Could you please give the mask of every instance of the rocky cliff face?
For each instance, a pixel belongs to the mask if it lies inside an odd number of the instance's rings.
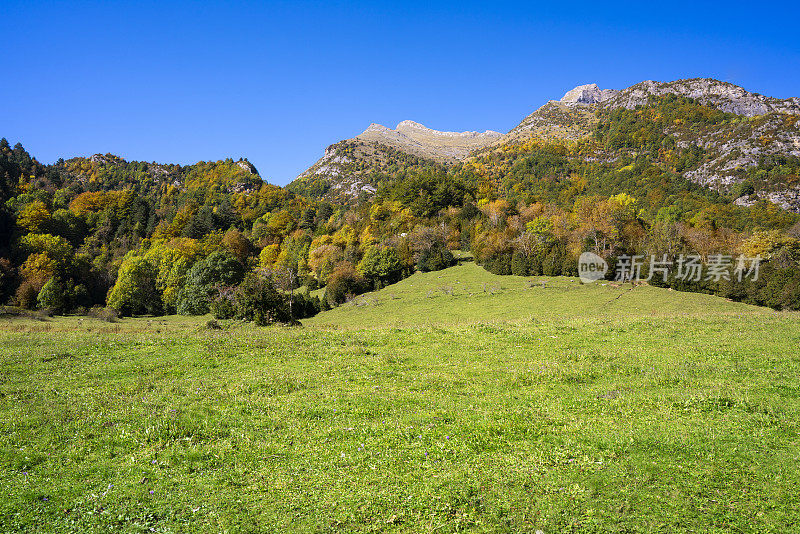
[[[690,138],[679,139],[680,146],[698,145],[706,150],[707,158],[698,168],[685,172],[684,176],[700,184],[719,190],[727,190],[745,180],[750,180],[756,189],[755,193],[746,198],[741,198],[736,202],[741,205],[750,205],[758,199],[766,199],[788,210],[800,213],[800,187],[790,181],[766,181],[750,176],[764,158],[800,157],[800,124],[797,115],[773,112],[735,123],[717,126]]]
[[[609,99],[616,95],[619,91],[611,89],[600,90],[597,84],[585,84],[577,87],[567,92],[559,102],[566,104],[596,104]]]
[[[568,92],[558,101],[552,100],[526,117],[514,128],[493,145],[499,145],[516,142],[520,142],[530,138],[575,140],[584,137],[590,133],[597,121],[595,113],[598,104],[608,100],[616,95],[618,91],[610,89],[601,89],[595,84],[587,84],[578,86]]]
[[[685,172],[684,177],[711,188],[726,191],[748,178],[748,169],[754,169],[764,157],[785,156],[800,157],[800,127],[796,118],[800,113],[800,98],[777,99],[751,92],[732,84],[711,79],[689,79],[670,82],[645,81],[623,90],[602,90],[595,84],[581,85],[567,92],[559,102],[551,101],[527,117],[497,144],[502,144],[521,141],[532,138],[574,140],[589,136],[598,120],[597,112],[619,108],[631,109],[648,104],[651,97],[674,94],[694,99],[704,105],[742,116],[742,120],[734,121],[686,134],[669,131],[665,133],[677,136],[679,145],[685,147],[696,144],[706,150],[707,158],[699,167]],[[771,183],[757,183],[755,194],[738,200],[740,204],[754,203],[759,198],[767,199],[790,211],[800,212],[800,189],[793,184]]]
[[[764,157],[800,157],[800,128],[797,117],[800,113],[800,98],[777,99],[748,91],[738,85],[707,78],[700,78],[665,82],[645,81],[619,92],[599,105],[597,109],[632,108],[646,104],[651,96],[662,96],[670,93],[694,99],[704,105],[744,117],[744,119],[714,126],[688,135],[678,135],[679,146],[697,145],[706,150],[706,160],[697,168],[684,173],[685,177],[705,186],[724,191],[749,178],[749,169],[754,169]],[[760,182],[756,180],[756,193],[736,201],[742,205],[749,205],[759,198],[769,200],[790,211],[800,212],[800,188],[790,183],[774,182]]]

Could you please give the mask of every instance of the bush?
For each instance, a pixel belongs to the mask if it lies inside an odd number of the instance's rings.
[[[295,293],[292,309],[293,317],[295,319],[300,319],[314,316],[321,311],[322,306],[319,298],[315,296],[311,296],[306,290],[301,292]]]
[[[529,273],[529,267],[528,269],[529,262],[527,256],[520,252],[515,252],[512,254],[511,265],[511,274],[518,276],[527,276]]]
[[[795,268],[777,268],[767,263],[761,274],[755,289],[752,293],[757,303],[778,310],[784,309],[789,310],[795,310],[800,309],[800,272]]]
[[[65,288],[54,276],[47,281],[38,294],[37,301],[38,308],[45,308],[50,310],[51,314],[62,314],[66,312],[68,307],[68,296]]]
[[[108,322],[112,323],[117,321],[119,317],[119,313],[115,309],[108,307],[95,306],[90,309],[87,313],[88,317],[94,318]]]
[[[34,309],[37,303],[38,293],[37,288],[30,282],[25,280],[19,287],[16,292],[16,302],[21,308],[28,309]]]
[[[235,288],[231,287],[226,287],[224,288],[217,288],[219,293],[216,298],[213,299],[209,305],[210,311],[216,319],[230,319],[236,317],[236,305]]]
[[[546,276],[558,276],[562,274],[563,258],[559,249],[554,247],[547,256],[543,262],[542,267],[543,274]]]
[[[512,274],[511,268],[512,256],[511,254],[505,253],[493,258],[488,259],[483,265],[485,269],[493,274],[500,275],[508,275]]]
[[[565,253],[562,265],[562,276],[578,276],[578,263],[576,259],[570,255],[566,254]]]
[[[334,307],[346,302],[351,297],[361,293],[366,289],[366,282],[362,276],[357,272],[351,263],[347,262],[340,262],[334,269],[328,279],[325,294],[325,300],[329,306]]]
[[[235,292],[236,312],[236,318],[252,321],[258,325],[265,325],[277,322],[288,322],[290,318],[286,296],[276,289],[271,279],[265,276],[257,274],[249,274]]]
[[[528,276],[539,276],[543,274],[543,256],[540,254],[534,254],[529,258],[528,267]]]
[[[753,195],[755,192],[755,188],[753,184],[750,180],[746,180],[741,182],[733,187],[733,193],[736,198]]]
[[[16,285],[16,271],[13,266],[13,265],[9,259],[0,257],[0,302],[5,302],[11,295]],[[2,214],[0,214],[0,218],[2,218]]]
[[[451,251],[442,243],[436,243],[431,248],[423,250],[420,255],[417,265],[418,271],[426,272],[442,270],[455,264],[455,260]]]

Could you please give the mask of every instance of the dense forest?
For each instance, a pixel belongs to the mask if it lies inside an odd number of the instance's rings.
[[[682,254],[698,254],[704,262],[716,255],[760,257],[763,261],[758,279],[702,279],[689,282],[672,277],[653,278],[650,283],[691,291],[701,291],[778,309],[800,309],[800,218],[763,199],[743,208],[732,200],[751,194],[753,185],[779,178],[786,183],[799,182],[800,160],[789,156],[764,158],[729,192],[716,192],[682,178],[680,172],[700,166],[706,156],[702,148],[677,141],[682,131],[741,119],[671,94],[636,109],[601,112],[593,135],[578,141],[531,140],[499,147],[454,166],[427,165],[414,158],[394,157],[390,169],[371,171],[377,192],[350,203],[324,201],[319,183],[283,188],[266,184],[247,160],[202,162],[187,166],[127,161],[109,154],[41,164],[20,145],[0,140],[0,301],[6,303],[5,313],[39,309],[46,313],[88,313],[108,317],[142,314],[206,314],[265,323],[295,321],[346,301],[354,295],[395,282],[417,270],[438,270],[453,264],[453,250],[470,250],[478,263],[497,274],[577,276],[577,257],[587,249],[609,260],[636,254],[674,259]]]

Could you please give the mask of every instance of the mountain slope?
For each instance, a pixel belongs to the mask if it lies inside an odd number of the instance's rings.
[[[593,110],[587,106],[573,106],[561,101],[550,101],[526,117],[514,128],[492,145],[499,146],[511,143],[519,142],[532,138],[536,138],[548,140],[577,140],[590,134],[597,122],[597,118]]]
[[[337,143],[328,147],[321,158],[289,185],[289,189],[297,193],[345,202],[373,194],[384,177],[429,167],[440,167],[456,163],[476,149],[490,145],[504,136],[498,132],[444,132],[431,129],[409,120],[399,123],[394,130],[379,124],[373,124],[355,138]]]
[[[347,203],[362,197],[372,197],[381,182],[391,176],[400,178],[407,173],[421,170],[425,168],[442,168],[443,164],[433,160],[423,158],[378,142],[355,138],[349,140],[341,141],[328,147],[322,157],[286,187],[290,192],[312,198],[318,198],[340,203]]]
[[[533,139],[551,141],[572,141],[589,138],[604,120],[608,119],[616,109],[647,115],[647,109],[655,109],[665,97],[673,98],[681,110],[672,123],[660,125],[660,135],[673,139],[679,149],[700,148],[704,157],[696,165],[678,170],[681,176],[701,185],[729,194],[735,191],[743,193],[736,201],[738,205],[751,205],[760,199],[766,199],[790,211],[800,212],[800,178],[798,172],[800,153],[800,98],[777,99],[750,92],[736,85],[711,79],[702,78],[665,82],[645,81],[623,90],[601,90],[594,84],[580,86],[566,93],[560,101],[550,101],[530,115],[491,148],[498,149]],[[603,156],[610,159],[641,153],[640,149],[622,145],[613,147],[615,152]],[[710,110],[717,110],[725,114],[707,121]],[[597,159],[598,155],[590,151],[584,155],[589,160]],[[650,114],[650,122],[659,121],[657,115]],[[473,155],[487,154],[486,149]]]
[[[779,99],[750,92],[739,86],[710,78],[696,78],[669,82],[643,81],[619,92],[604,101],[604,105],[611,108],[623,107],[630,110],[640,105],[646,105],[651,96],[662,96],[668,94],[674,94],[697,100],[701,103],[729,113],[751,117],[772,113],[800,114],[800,98]]]
[[[616,110],[631,111],[656,106],[668,95],[682,99],[679,104],[685,116],[676,116],[672,123],[660,125],[658,135],[670,137],[679,149],[699,149],[703,158],[691,166],[673,169],[684,178],[728,194],[737,189],[743,193],[736,203],[747,206],[759,199],[767,199],[788,210],[800,212],[800,180],[797,176],[795,160],[800,157],[800,98],[777,99],[752,92],[730,83],[707,78],[697,78],[668,82],[644,81],[622,90],[601,89],[595,84],[580,85],[569,91],[559,101],[551,100],[527,116],[505,135],[495,132],[439,132],[412,121],[403,121],[394,129],[375,124],[353,139],[330,145],[324,156],[288,186],[295,192],[345,202],[373,194],[383,181],[382,176],[414,171],[429,166],[448,166],[531,141],[556,143],[585,141],[595,135],[600,124]],[[601,157],[612,159],[636,155],[641,149],[620,145]],[[714,121],[694,120],[709,115],[711,109],[723,112]],[[638,124],[654,135],[651,125]],[[586,157],[597,158],[597,154],[588,153]],[[653,114],[648,120],[659,121]]]

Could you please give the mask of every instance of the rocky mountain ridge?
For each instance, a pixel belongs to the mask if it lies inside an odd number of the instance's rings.
[[[750,117],[771,113],[800,114],[800,98],[796,97],[781,99],[766,96],[752,92],[731,83],[708,78],[697,78],[669,82],[643,81],[619,92],[603,101],[603,105],[611,108],[620,107],[628,109],[647,104],[649,97],[674,94],[698,100],[701,104],[716,108],[722,111]]]
[[[391,129],[379,124],[372,124],[362,133],[355,138],[361,140],[380,143],[417,156],[447,163],[453,163],[463,159],[474,150],[488,145],[501,138],[503,134],[493,131],[477,132],[473,131],[455,132],[433,130],[419,123],[410,120],[406,120],[399,123],[395,129]]]
[[[587,84],[576,87],[568,92],[561,98],[560,102],[566,104],[594,104],[602,102],[611,98],[620,92],[618,90],[608,89],[601,90],[596,84]]]
[[[331,145],[320,160],[297,178],[302,181],[315,180],[327,191],[336,191],[336,198],[352,198],[373,192],[378,185],[370,175],[391,170],[381,162],[396,160],[398,153],[416,157],[418,164],[452,165],[476,155],[532,139],[551,141],[577,141],[591,136],[602,115],[616,109],[634,109],[645,106],[655,98],[671,94],[692,99],[700,104],[739,116],[741,119],[677,137],[681,146],[697,145],[707,151],[707,158],[698,168],[685,171],[684,176],[703,185],[724,191],[747,179],[747,170],[756,167],[763,156],[800,157],[800,133],[796,117],[800,115],[800,97],[779,99],[748,91],[734,84],[708,78],[695,78],[668,82],[644,81],[622,90],[602,89],[595,83],[580,85],[565,93],[561,100],[551,100],[527,116],[506,134],[492,131],[478,132],[444,132],[433,130],[413,121],[402,121],[394,130],[375,123],[347,143],[351,150],[346,154],[340,151],[341,144]],[[772,184],[739,201],[746,204],[756,198],[766,198],[789,210],[800,211],[800,189],[794,184]],[[387,158],[387,149],[394,155]]]

